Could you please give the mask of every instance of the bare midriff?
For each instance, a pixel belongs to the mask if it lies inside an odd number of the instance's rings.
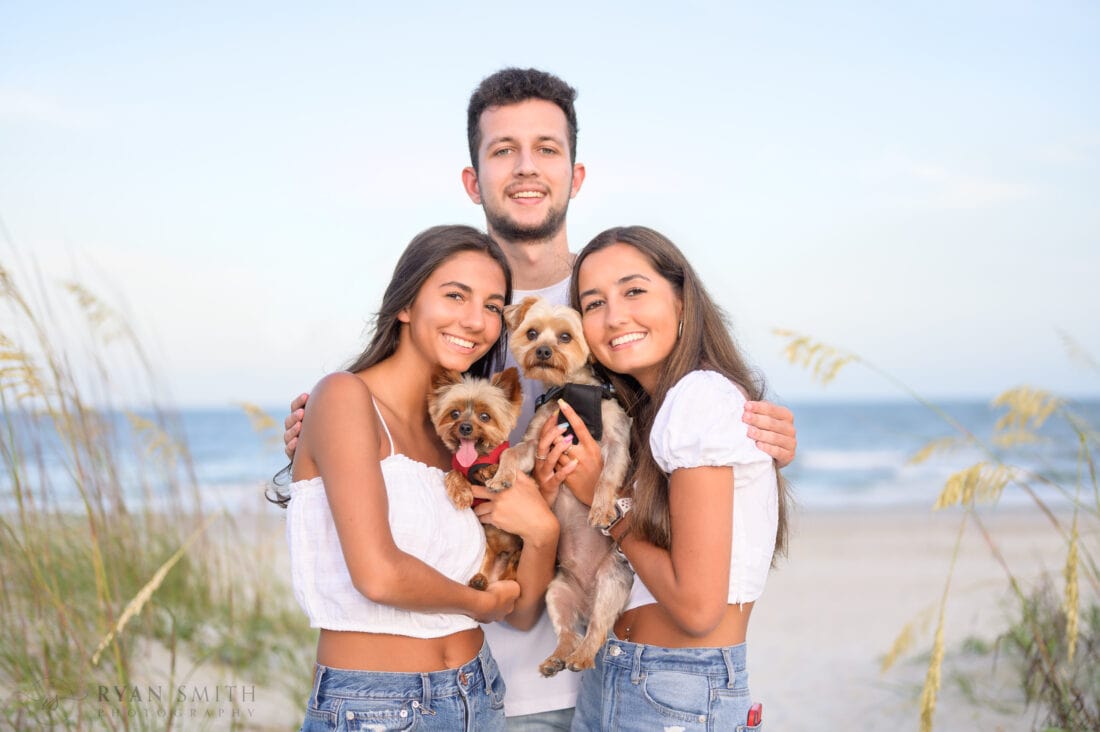
[[[390,634],[321,630],[317,652],[317,663],[337,669],[389,672],[427,672],[456,668],[473,659],[481,649],[484,638],[481,628],[472,628],[442,637],[424,639]]]
[[[669,614],[658,604],[645,605],[629,610],[622,614],[614,626],[615,635],[620,639],[636,643],[672,648],[695,647],[722,647],[740,644],[745,641],[753,603],[728,604],[721,620],[715,629],[703,636],[689,635],[676,625]]]

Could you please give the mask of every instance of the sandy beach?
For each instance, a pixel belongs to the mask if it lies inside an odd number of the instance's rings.
[[[766,728],[774,731],[858,728],[896,732],[919,729],[919,701],[934,629],[934,612],[913,646],[887,673],[880,673],[880,663],[903,627],[940,599],[961,517],[958,511],[936,513],[920,508],[799,510],[794,517],[790,556],[772,574],[750,624],[749,659],[753,696],[763,703]],[[1025,709],[1017,678],[1003,657],[963,651],[963,641],[975,637],[990,643],[1006,628],[1007,581],[979,532],[972,527],[965,532],[947,612],[946,655],[935,730],[1027,730],[1033,727],[1034,709]],[[1047,571],[1060,578],[1066,550],[1047,518],[1033,511],[993,510],[982,517],[1018,577],[1029,585]],[[234,723],[249,729],[297,729],[304,688],[295,696],[280,688],[257,686]],[[266,547],[273,570],[287,567],[280,515],[270,513],[241,535]],[[183,724],[220,728],[231,720],[200,718]]]
[[[901,629],[941,597],[962,515],[959,511],[934,512],[918,509],[801,511],[795,516],[790,555],[772,574],[752,620],[749,639],[750,683],[756,698],[762,702],[768,730],[860,729],[919,730],[919,702],[934,630],[934,616],[911,650],[884,674],[879,667]],[[991,643],[1007,627],[1008,581],[978,530],[969,525],[963,540],[946,612],[946,656],[935,722],[936,730],[1031,730],[1035,709],[1025,709],[1019,682],[1003,658],[996,664],[994,654],[966,653],[962,641],[975,637]],[[1018,578],[1030,587],[1045,571],[1060,579],[1066,550],[1049,520],[1036,511],[1019,510],[983,513],[983,520]]]

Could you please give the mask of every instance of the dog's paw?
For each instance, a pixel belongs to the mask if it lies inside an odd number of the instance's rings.
[[[613,505],[603,504],[593,504],[589,512],[589,522],[591,526],[596,527],[608,526],[615,517],[616,513]]]
[[[565,662],[554,656],[550,656],[539,666],[539,670],[542,676],[549,678],[555,676],[557,673],[565,668]]]
[[[448,497],[456,508],[463,510],[468,508],[472,505],[474,496],[469,483],[462,474],[452,469],[445,477],[445,486]]]
[[[569,656],[566,660],[566,666],[572,671],[577,672],[592,668],[594,667],[594,656],[586,656],[575,653]]]
[[[511,487],[515,479],[514,473],[504,470],[498,470],[495,476],[486,483],[486,488],[491,492],[500,492]]]
[[[483,591],[486,590],[489,583],[488,579],[483,573],[478,573],[469,581],[468,586],[474,589]]]

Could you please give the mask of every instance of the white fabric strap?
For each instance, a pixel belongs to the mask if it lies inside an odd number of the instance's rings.
[[[387,436],[390,446],[390,456],[396,455],[395,451],[394,442],[385,420],[373,395],[372,396],[372,404]]]

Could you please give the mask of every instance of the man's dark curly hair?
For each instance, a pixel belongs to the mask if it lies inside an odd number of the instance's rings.
[[[556,104],[564,112],[567,122],[571,163],[576,161],[576,142],[578,126],[574,104],[577,94],[576,90],[558,77],[537,69],[505,68],[483,79],[469,99],[467,122],[468,141],[473,169],[478,171],[478,151],[481,142],[480,117],[485,110],[490,107],[520,103],[529,99],[542,99]]]

